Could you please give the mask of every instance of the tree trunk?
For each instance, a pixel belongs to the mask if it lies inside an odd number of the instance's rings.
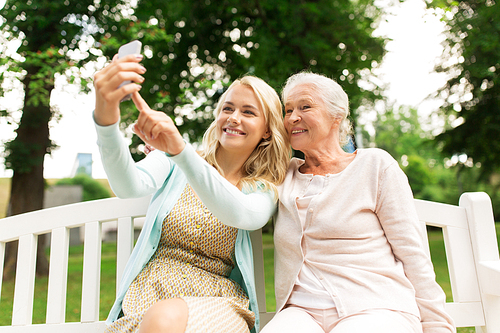
[[[17,137],[7,145],[9,151],[7,159],[13,171],[10,196],[7,216],[15,215],[41,209],[43,208],[45,182],[43,176],[43,163],[45,155],[50,151],[51,143],[49,137],[49,128],[48,124],[52,116],[49,105],[33,102],[37,97],[30,87],[32,75],[38,73],[39,67],[27,68],[27,74],[23,82],[25,94],[23,113],[17,132]],[[17,242],[7,243],[4,273],[6,279],[13,277],[15,272],[17,259]],[[40,235],[38,239],[36,275],[48,275],[48,261],[44,252],[45,235]],[[49,97],[54,84],[45,84],[44,88]]]
[[[41,209],[43,208],[44,190],[43,167],[43,162],[42,165],[33,167],[31,173],[14,173],[12,178],[8,217],[9,216]],[[13,277],[16,269],[17,259],[17,253],[18,241],[7,243],[6,250],[6,256],[4,272],[4,277],[8,279]],[[46,236],[41,234],[38,238],[36,274],[39,276],[44,276],[48,274],[48,262],[44,250],[44,246],[46,242]]]

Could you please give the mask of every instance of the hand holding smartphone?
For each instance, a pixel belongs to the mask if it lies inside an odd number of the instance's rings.
[[[119,48],[118,54],[118,58],[121,58],[128,55],[133,54],[140,54],[141,50],[142,43],[137,40],[135,40],[131,42],[123,45]],[[129,80],[127,80],[120,84],[119,88],[127,84],[133,83]],[[131,95],[129,94],[122,99],[121,102],[131,99]]]

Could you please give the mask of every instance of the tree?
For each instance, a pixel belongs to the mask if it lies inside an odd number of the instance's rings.
[[[142,91],[147,102],[155,109],[163,111],[171,116],[184,134],[192,141],[197,141],[212,119],[215,102],[229,81],[247,73],[252,73],[266,80],[278,90],[289,75],[305,68],[321,72],[340,81],[351,99],[351,109],[355,111],[360,104],[378,98],[378,87],[373,85],[369,91],[362,89],[359,83],[382,60],[384,39],[371,36],[381,13],[372,0],[347,1],[313,0],[257,0],[244,2],[233,0],[216,1],[210,0],[183,1],[138,0],[136,7],[130,7],[128,0],[85,0],[81,1],[9,0],[1,12],[4,36],[23,42],[17,53],[23,58],[18,60],[2,56],[2,66],[17,74],[17,79],[23,82],[25,97],[23,116],[17,132],[16,139],[6,145],[6,163],[14,172],[9,213],[14,214],[41,208],[43,197],[43,157],[52,147],[48,134],[48,122],[56,111],[50,108],[50,93],[54,87],[54,75],[78,68],[100,55],[113,56],[122,44],[138,38],[143,44],[144,66],[148,69]],[[130,102],[124,102],[122,110],[122,128],[136,120],[137,112]],[[131,151],[136,154],[137,141],[135,137]]]
[[[420,199],[452,204],[457,204],[461,193],[472,191],[485,191],[490,195],[496,218],[500,216],[499,210],[500,204],[500,193],[499,188],[500,178],[496,175],[490,179],[484,179],[480,177],[481,168],[474,164],[471,158],[465,155],[449,157],[436,148],[431,130],[424,130],[423,126],[430,128],[423,118],[418,116],[416,109],[401,107],[395,110],[389,109],[384,113],[378,114],[373,124],[375,133],[370,136],[365,128],[363,132],[364,145],[381,148],[388,152],[396,159],[407,176],[415,198]]]
[[[143,64],[148,69],[142,91],[145,98],[152,107],[165,112],[173,117],[182,132],[189,136],[191,141],[197,141],[213,117],[214,104],[229,81],[247,73],[252,73],[264,79],[279,91],[287,77],[296,72],[306,69],[320,72],[338,80],[350,96],[352,110],[354,114],[360,104],[372,102],[379,97],[378,87],[374,86],[368,91],[360,87],[360,79],[368,77],[372,68],[380,63],[384,52],[384,39],[371,36],[381,13],[372,0],[349,1],[257,0],[244,2],[235,0],[214,1],[148,0],[139,3],[132,16],[115,31],[107,34],[101,42],[104,46],[112,44],[107,55],[111,57],[117,46],[134,38],[143,41],[146,57]],[[126,124],[134,121],[136,116],[134,107],[123,113]],[[170,36],[166,41],[162,36]]]
[[[389,109],[385,112],[377,115],[376,119],[373,124],[375,134],[371,140],[377,147],[385,150],[401,164],[403,156],[415,155],[424,157],[426,159],[438,158],[440,156],[438,151],[433,147],[428,144],[432,137],[431,135],[422,129],[421,120],[416,109],[404,106],[397,109]]]
[[[500,60],[498,56],[500,52],[500,44],[498,38],[500,34],[500,4],[496,1],[482,0],[452,1],[448,0],[433,0],[430,6],[440,8],[445,11],[444,18],[447,24],[444,56],[436,70],[450,74],[450,78],[446,85],[439,91],[437,96],[444,99],[443,111],[450,123],[443,133],[436,137],[436,142],[443,147],[443,151],[450,156],[454,154],[464,154],[473,158],[474,162],[480,162],[483,176],[489,175],[500,167],[500,143],[496,138],[500,137]]]
[[[90,0],[69,0],[61,1],[39,0],[8,0],[0,11],[1,33],[4,41],[0,58],[0,79],[2,96],[9,89],[8,84],[16,80],[22,83],[24,94],[24,100],[21,119],[16,130],[16,138],[5,144],[5,153],[6,167],[13,170],[9,203],[7,214],[14,215],[43,208],[44,191],[43,166],[44,157],[54,147],[49,138],[49,120],[59,115],[59,111],[50,105],[50,95],[54,88],[55,79],[58,74],[64,74],[71,70],[76,76],[79,69],[100,54],[94,47],[95,40],[103,33],[107,22],[112,22],[118,18],[120,8],[127,8],[123,0],[105,0],[97,2]],[[15,269],[17,244],[8,244],[4,275],[10,276]],[[44,242],[40,239],[37,260],[37,274],[47,274],[48,264],[41,248]],[[19,45],[16,53],[4,52],[18,41]],[[9,116],[9,110],[1,109],[0,116]]]
[[[373,124],[375,133],[371,140],[373,146],[383,149],[396,159],[407,176],[414,195],[418,199],[436,200],[436,190],[430,189],[438,183],[438,177],[436,170],[443,166],[443,159],[439,151],[431,144],[432,136],[427,132],[422,129],[421,120],[416,109],[407,107],[401,107],[395,110],[391,109],[382,114],[378,114],[376,119]]]

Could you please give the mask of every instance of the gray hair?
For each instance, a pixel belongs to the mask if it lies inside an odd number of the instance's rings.
[[[291,90],[298,85],[306,84],[311,86],[315,89],[319,96],[325,104],[328,112],[335,118],[341,118],[341,122],[339,128],[339,144],[343,146],[348,143],[349,137],[352,133],[352,124],[348,118],[349,114],[349,103],[348,96],[339,84],[333,80],[323,75],[305,71],[293,75],[287,79],[286,83],[282,91],[282,99],[285,104]]]

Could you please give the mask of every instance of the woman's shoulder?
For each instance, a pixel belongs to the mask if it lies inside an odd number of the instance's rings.
[[[304,160],[299,158],[294,157],[290,160],[289,165],[284,181],[280,184],[279,183],[278,188],[279,192],[285,187],[289,184],[294,182],[295,177],[294,176],[299,167],[305,162]]]
[[[381,165],[390,165],[398,162],[388,153],[388,152],[382,149],[378,148],[363,148],[357,150],[358,157],[366,162],[369,162]]]

